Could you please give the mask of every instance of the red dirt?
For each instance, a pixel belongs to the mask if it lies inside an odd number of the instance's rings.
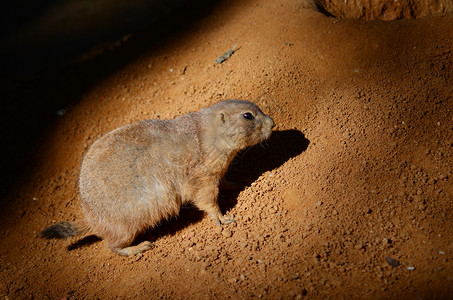
[[[451,299],[453,294],[453,184],[452,52],[453,40],[453,14],[443,14],[414,20],[376,21],[343,20],[327,17],[295,0],[265,1],[225,1],[204,18],[159,47],[145,53],[86,91],[50,128],[25,175],[7,196],[1,217],[0,296],[5,299],[114,298],[165,298],[180,299],[217,298],[344,298]],[[229,175],[249,183],[237,194],[221,194],[220,205],[237,219],[237,224],[220,227],[194,208],[183,208],[180,216],[147,233],[145,237],[155,241],[155,249],[130,258],[121,257],[107,250],[102,241],[92,241],[71,250],[66,248],[78,241],[50,241],[39,239],[39,231],[55,222],[82,218],[77,187],[80,162],[90,144],[103,134],[121,125],[148,118],[173,118],[229,98],[247,99],[256,102],[278,125],[266,149],[255,147],[236,161]],[[236,44],[241,47],[226,62],[217,66],[213,60]],[[387,256],[399,262],[394,268],[386,261]]]

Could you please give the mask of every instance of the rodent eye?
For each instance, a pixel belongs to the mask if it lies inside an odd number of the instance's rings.
[[[249,112],[247,112],[243,114],[243,117],[248,120],[253,120],[254,118],[253,114]]]

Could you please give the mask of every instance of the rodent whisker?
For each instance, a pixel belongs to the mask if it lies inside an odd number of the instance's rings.
[[[266,150],[268,150],[270,148],[269,141],[267,140],[265,140],[259,143],[262,148]]]
[[[248,152],[250,151],[251,147],[247,147],[249,148],[246,148],[242,150],[237,153],[235,159],[234,158],[233,162],[239,160],[237,159],[242,159],[247,153]]]

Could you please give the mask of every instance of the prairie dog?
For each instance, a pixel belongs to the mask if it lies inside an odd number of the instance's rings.
[[[217,200],[219,189],[219,183],[238,151],[266,140],[270,137],[275,122],[261,111],[258,106],[248,101],[236,100],[227,100],[172,120],[145,120],[118,128],[106,134],[93,143],[82,161],[79,184],[84,219],[76,222],[60,222],[43,230],[40,235],[45,238],[66,238],[90,231],[103,239],[109,249],[121,255],[127,256],[141,253],[153,246],[148,240],[132,247],[131,245],[138,234],[179,212],[181,204],[190,202],[209,215],[218,225],[234,222],[233,218],[227,215],[222,215]]]

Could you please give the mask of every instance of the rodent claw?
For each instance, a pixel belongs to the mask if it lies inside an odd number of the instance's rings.
[[[220,220],[222,224],[227,225],[225,224],[236,223],[235,219],[233,217],[226,215],[224,216],[222,216]]]

